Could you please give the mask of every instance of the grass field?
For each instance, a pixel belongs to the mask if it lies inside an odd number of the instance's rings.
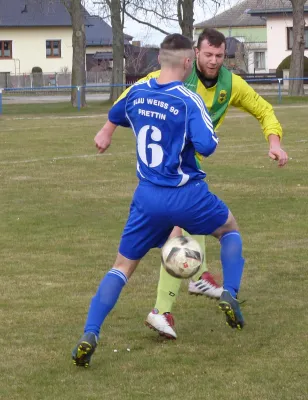
[[[221,141],[216,154],[203,163],[211,189],[226,201],[237,218],[243,235],[246,264],[240,299],[247,299],[242,309],[248,326],[241,332],[236,332],[225,326],[224,319],[215,302],[187,295],[187,282],[183,283],[174,311],[178,340],[172,342],[164,341],[142,324],[154,304],[159,271],[159,250],[153,250],[145,259],[123,292],[120,301],[105,323],[98,349],[88,370],[78,369],[71,364],[70,353],[81,333],[89,302],[102,276],[112,266],[132,195],[136,185],[135,170],[134,138],[129,130],[119,130],[115,135],[112,146],[105,155],[97,156],[92,139],[105,120],[95,115],[76,119],[76,113],[54,119],[41,113],[35,120],[15,109],[0,120],[1,147],[0,151],[1,193],[0,225],[1,233],[1,354],[0,398],[7,400],[73,400],[89,399],[118,400],[160,399],[181,400],[308,400],[307,363],[307,301],[308,231],[307,226],[308,204],[308,157],[307,108],[283,107],[276,110],[285,132],[284,145],[291,159],[287,167],[281,170],[267,158],[267,146],[256,121],[248,115],[232,112],[219,133]],[[207,256],[211,271],[220,275],[219,247],[214,239],[209,238]]]

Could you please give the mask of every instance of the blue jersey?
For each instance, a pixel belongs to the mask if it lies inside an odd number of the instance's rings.
[[[124,98],[120,99],[109,112],[108,118],[114,124],[132,128],[136,138],[137,160],[137,175],[140,180],[147,181],[160,186],[176,187],[181,186],[192,180],[200,180],[205,178],[205,172],[199,169],[195,156],[196,151],[206,157],[214,152],[218,143],[218,139],[214,132],[212,122],[204,103],[200,96],[185,88],[182,82],[177,81],[166,84],[158,84],[155,78],[148,81],[135,84]]]

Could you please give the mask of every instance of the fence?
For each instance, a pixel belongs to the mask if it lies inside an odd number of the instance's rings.
[[[24,101],[20,101],[24,95],[24,99],[29,99],[26,102],[31,103],[30,96],[32,100],[35,96],[41,104],[43,102],[48,103],[58,101],[70,101],[70,92],[73,88],[77,88],[77,107],[80,112],[81,106],[81,96],[82,90],[85,90],[87,99],[100,101],[108,99],[111,87],[110,83],[97,85],[91,84],[84,86],[52,86],[30,87],[6,88],[0,88],[0,116],[3,111],[3,100],[14,98],[14,103],[26,103]],[[281,103],[282,99],[282,95],[287,93],[289,81],[294,80],[308,80],[308,78],[275,78],[253,79],[245,79],[259,94],[266,95],[278,96],[278,103]],[[116,86],[121,86],[125,88],[135,82],[130,82],[124,85],[113,85]],[[268,89],[268,84],[271,84],[270,89]]]
[[[9,73],[0,73],[0,87],[5,88],[26,88],[55,87],[71,86],[72,74],[68,72],[67,73],[63,72],[64,73],[40,73],[20,74],[12,75]],[[86,71],[86,85],[90,86],[93,85],[110,84],[111,80],[111,73],[110,69],[105,71]]]

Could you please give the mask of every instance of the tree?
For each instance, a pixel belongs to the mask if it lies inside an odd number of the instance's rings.
[[[124,66],[124,27],[125,11],[127,4],[130,0],[102,0],[93,3],[101,5],[101,12],[106,19],[110,17],[113,37],[112,44],[113,60],[113,64],[111,82],[110,100],[113,102],[119,97],[123,90]]]
[[[177,13],[179,24],[181,28],[182,32],[183,35],[193,39],[193,35],[194,13],[194,1],[196,0],[178,0],[177,3]]]
[[[125,70],[126,76],[134,77],[138,77],[145,76],[149,73],[158,69],[159,69],[158,56],[159,48],[150,46],[142,46],[130,45],[125,45]]]
[[[86,67],[85,63],[86,49],[86,44],[85,27],[84,23],[86,12],[83,6],[85,0],[60,0],[67,10],[70,14],[73,32],[72,37],[73,54],[72,67],[72,77],[71,86],[80,87],[81,95],[81,105],[83,108],[86,104],[85,97],[85,91],[83,87],[86,85]],[[37,7],[40,6],[42,10],[49,10],[49,6],[54,2],[59,1],[59,0],[28,0],[33,2]],[[77,107],[77,90],[75,87],[71,92],[71,102],[74,107]]]
[[[135,21],[141,24],[146,25],[158,31],[167,35],[169,32],[165,31],[161,26],[162,22],[177,22],[181,28],[182,34],[193,39],[194,7],[198,3],[203,9],[209,7],[209,3],[213,5],[217,8],[224,0],[219,1],[217,0],[164,0],[131,0],[127,2],[125,9],[125,14]]]
[[[305,28],[304,7],[306,0],[290,0],[292,4],[293,12],[293,43],[291,57],[290,74],[290,78],[300,78],[304,76],[304,62],[305,40]],[[304,84],[303,80],[298,79],[296,80],[291,80],[289,86],[289,95],[298,96],[304,95]]]
[[[73,31],[72,38],[73,51],[72,72],[72,78],[71,85],[74,87],[71,92],[71,102],[74,107],[77,107],[78,103],[78,91],[76,87],[80,88],[81,107],[86,106],[85,92],[86,78],[86,67],[85,63],[86,51],[86,40],[84,18],[85,20],[85,10],[81,0],[61,0],[67,9],[71,17],[72,27]]]
[[[160,27],[162,21],[171,21],[180,23],[182,33],[189,37],[193,38],[193,8],[196,1],[205,6],[209,2],[206,0],[102,0],[94,3],[100,5],[102,14],[106,17],[110,15],[113,37],[113,65],[110,98],[111,101],[115,101],[121,93],[123,89],[124,55],[124,22],[126,16],[139,23],[155,29],[167,35],[169,33]],[[220,4],[215,0],[211,0],[210,3],[215,4]]]
[[[105,0],[109,8],[111,17],[111,22],[113,37],[113,64],[111,84],[110,99],[111,101],[115,101],[119,97],[123,90],[124,59],[124,34],[123,30],[124,26],[124,18],[125,0]]]

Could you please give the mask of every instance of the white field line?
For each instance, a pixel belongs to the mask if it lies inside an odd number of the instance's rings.
[[[70,119],[75,119],[94,118],[99,118],[103,117],[106,118],[108,114],[104,113],[102,114],[80,115],[66,116],[54,116],[34,117],[18,117],[8,118],[4,118],[5,121],[32,120],[44,120],[49,119],[53,120]]]
[[[115,155],[111,153],[106,153],[104,154],[99,154],[83,155],[63,156],[56,157],[44,159],[45,158],[29,159],[24,160],[8,161],[0,161],[0,165],[15,164],[35,163],[37,162],[54,162],[60,160],[80,159],[81,158],[91,158],[95,157],[110,156]],[[130,154],[130,152],[126,152],[124,153],[114,153],[117,154]]]
[[[104,113],[102,114],[84,115],[62,116],[53,116],[31,117],[20,117],[6,118],[4,114],[4,120],[8,121],[13,120],[44,120],[49,119],[53,120],[70,119],[74,119],[95,118],[99,118],[103,117],[106,118],[108,114]],[[306,105],[277,105],[273,106],[274,109],[278,111],[279,110],[293,108],[308,108],[308,104]],[[233,110],[232,108],[227,116],[227,118],[245,117],[251,115],[244,112],[240,114],[234,115],[232,115],[232,112],[238,111],[234,108]]]
[[[47,162],[51,163],[57,161],[65,160],[82,159],[103,157],[108,156],[112,156],[116,157],[120,155],[129,155],[127,154],[135,155],[135,151],[129,151],[127,152],[121,152],[98,154],[73,155],[71,156],[57,156],[50,158],[41,158],[20,160],[4,161],[0,161],[0,165],[8,165],[23,164],[41,162]],[[263,144],[247,144],[245,145],[231,145],[224,149],[218,149],[219,153],[231,153],[230,150],[235,149],[233,150],[240,149],[244,149],[237,152],[241,153],[251,153],[252,151],[245,148],[249,147],[253,147],[254,149],[262,147],[263,148],[262,153],[266,154],[268,150]],[[297,143],[306,142],[306,140],[299,140],[295,142]],[[262,152],[260,151],[253,151],[253,153]],[[297,152],[301,152],[304,150],[297,150]],[[290,157],[289,160],[293,160]]]

